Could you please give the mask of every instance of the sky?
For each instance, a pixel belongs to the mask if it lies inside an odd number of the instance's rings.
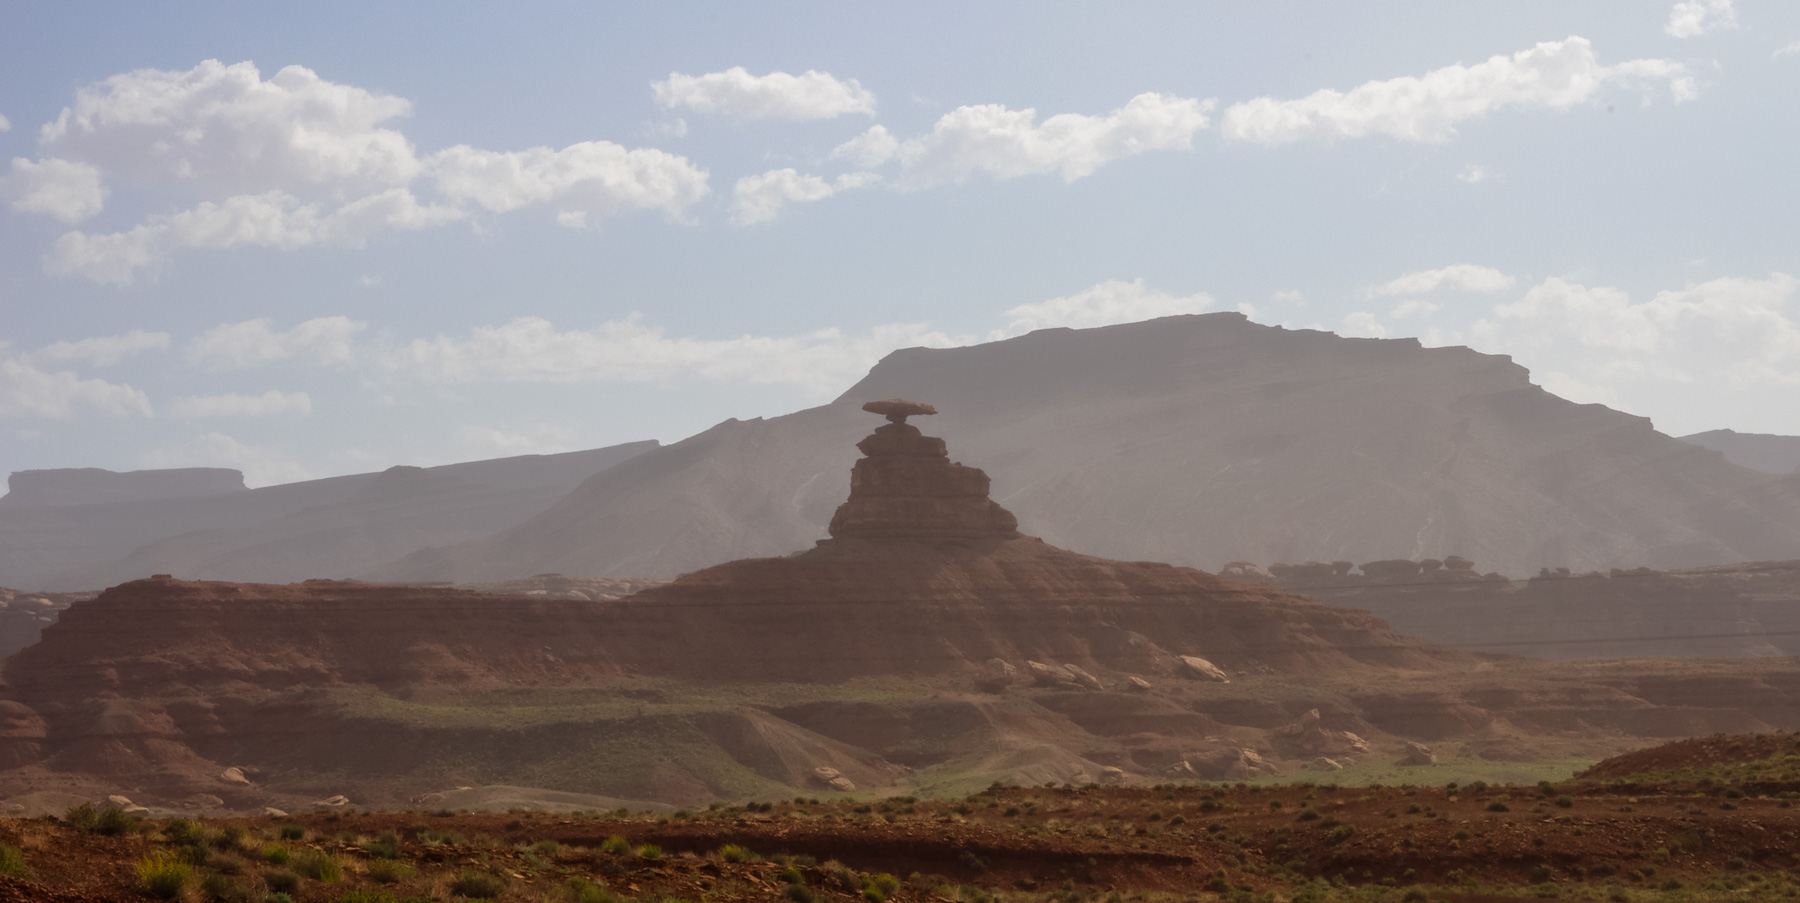
[[[1672,436],[1716,428],[1800,435],[1800,4],[1775,0],[1508,3],[912,3],[908,4],[10,3],[0,47],[0,468],[236,466],[253,486],[378,469],[686,437],[724,419],[777,415],[830,400],[897,347],[970,345],[1053,326],[1094,326],[1180,313],[1241,310],[1255,322],[1509,353],[1551,392],[1643,415]]]

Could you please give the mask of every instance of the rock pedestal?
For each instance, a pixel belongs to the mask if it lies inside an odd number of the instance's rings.
[[[988,498],[990,481],[984,471],[950,462],[944,440],[926,436],[904,421],[907,414],[881,409],[891,420],[857,444],[865,456],[853,466],[849,499],[836,510],[828,529],[834,539],[1011,539],[1018,536],[1016,517]],[[911,404],[897,401],[872,403],[882,405]]]

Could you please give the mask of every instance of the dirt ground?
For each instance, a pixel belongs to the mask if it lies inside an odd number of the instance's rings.
[[[0,878],[0,900],[102,901],[146,899],[136,865],[159,850],[191,865],[180,898],[264,901],[280,887],[297,902],[484,899],[546,901],[787,899],[941,900],[1042,899],[1483,900],[1522,896],[1631,900],[1792,898],[1800,888],[1787,874],[1800,852],[1800,811],[1790,804],[1800,786],[1755,796],[1731,786],[1572,783],[1531,787],[1345,786],[1329,785],[997,788],[957,799],[824,803],[796,800],[653,816],[621,814],[476,814],[456,812],[316,812],[283,817],[123,823],[117,836],[80,832],[65,819],[0,820],[0,843],[20,849],[27,877]]]

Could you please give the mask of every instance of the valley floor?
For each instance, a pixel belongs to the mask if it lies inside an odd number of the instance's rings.
[[[115,812],[97,819],[0,819],[0,901],[125,901],[161,892],[186,900],[222,900],[368,903],[464,899],[572,903],[624,900],[1056,900],[1477,901],[1519,897],[1635,901],[1790,899],[1800,893],[1800,879],[1790,874],[1800,848],[1799,786],[1767,781],[1749,788],[1704,779],[1686,783],[1506,786],[1172,785],[1132,788],[1077,787],[994,788],[960,798],[819,802],[807,798],[659,815],[624,813],[315,812],[288,817],[136,821]]]

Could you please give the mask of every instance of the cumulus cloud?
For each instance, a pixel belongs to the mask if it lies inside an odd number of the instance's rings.
[[[1351,313],[1344,317],[1337,334],[1349,337],[1382,338],[1387,337],[1387,330],[1372,313],[1361,311]]]
[[[883,165],[895,156],[899,149],[899,141],[891,135],[885,127],[877,124],[858,136],[835,147],[830,154],[830,158],[844,160],[861,169],[871,169]]]
[[[1468,184],[1478,184],[1496,178],[1496,174],[1487,167],[1474,163],[1470,163],[1457,175],[1457,179]]]
[[[659,209],[674,217],[708,194],[708,173],[681,156],[650,148],[628,149],[609,141],[589,141],[554,150],[547,147],[511,152],[483,151],[462,144],[433,155],[428,166],[439,190],[452,199],[473,202],[490,211],[503,212],[538,203],[558,207],[565,225],[585,225],[587,215],[607,215],[630,210]]]
[[[672,72],[667,80],[651,84],[657,103],[667,108],[685,108],[696,112],[717,114],[748,120],[771,118],[797,120],[825,119],[852,113],[874,114],[876,98],[853,79],[839,80],[827,73],[809,69],[798,76],[779,71],[755,77],[742,66],[697,76]]]
[[[899,143],[894,152],[901,166],[900,184],[907,189],[962,182],[979,171],[1003,180],[1024,175],[1058,173],[1066,183],[1090,175],[1108,162],[1148,151],[1191,148],[1193,134],[1208,125],[1213,102],[1145,92],[1107,115],[1058,114],[1037,124],[1035,109],[1012,110],[997,104],[963,106],[941,117],[929,134]],[[871,143],[847,153],[859,153],[875,145]]]
[[[1671,8],[1668,21],[1664,28],[1665,33],[1677,38],[1690,38],[1723,29],[1736,28],[1738,23],[1732,0],[1682,0]]]
[[[70,232],[59,237],[44,258],[45,271],[53,275],[78,275],[97,282],[119,285],[131,284],[142,269],[156,263],[178,249],[225,249],[249,245],[286,250],[320,244],[359,247],[380,230],[416,230],[463,218],[463,212],[452,206],[420,203],[408,188],[393,188],[328,210],[319,203],[305,203],[282,191],[230,197],[220,202],[205,202],[174,215],[158,216],[126,232],[97,234]]]
[[[790,203],[807,203],[825,199],[839,192],[872,184],[877,178],[874,174],[864,172],[844,174],[829,182],[818,176],[800,174],[792,167],[740,178],[735,185],[731,216],[734,222],[741,226],[764,222],[775,218],[783,207]]]
[[[1455,290],[1471,292],[1496,292],[1512,287],[1516,279],[1494,268],[1470,264],[1457,264],[1441,268],[1409,273],[1366,291],[1364,296],[1384,296],[1424,294],[1442,290]]]
[[[16,209],[47,213],[72,223],[101,210],[107,182],[151,185],[161,193],[200,199],[192,208],[152,216],[132,229],[111,233],[71,232],[59,237],[44,257],[45,272],[123,286],[179,250],[249,246],[288,250],[319,245],[355,248],[384,231],[421,229],[465,219],[471,206],[497,212],[538,204],[554,206],[559,223],[584,226],[591,217],[638,209],[660,209],[675,217],[705,194],[707,174],[684,158],[653,149],[632,149],[604,141],[581,142],[559,150],[487,151],[459,144],[424,159],[390,122],[411,112],[408,100],[323,78],[308,68],[290,65],[266,80],[250,61],[228,65],[212,59],[187,70],[146,69],[123,73],[77,91],[74,102],[40,130],[44,160],[15,159],[2,187]],[[413,186],[424,177],[443,194],[442,200],[419,200]]]
[[[1763,279],[1724,277],[1660,293],[1639,303],[1618,287],[1584,285],[1561,278],[1550,278],[1528,290],[1518,301],[1497,305],[1491,317],[1480,320],[1470,330],[1470,344],[1510,353],[1531,368],[1543,386],[1575,400],[1661,410],[1697,429],[1715,420],[1721,393],[1749,388],[1786,390],[1800,396],[1800,325],[1789,309],[1800,288],[1800,279],[1779,272]]]
[[[854,334],[833,328],[791,336],[744,336],[727,339],[670,338],[635,315],[587,330],[564,330],[541,318],[519,318],[500,326],[478,327],[465,335],[422,338],[385,351],[376,365],[387,379],[436,383],[499,382],[581,383],[586,382],[671,382],[679,380],[726,381],[793,385],[820,395],[841,390],[892,349],[910,346],[946,347],[970,341],[916,324],[887,324]]]
[[[1176,315],[1202,313],[1214,304],[1214,299],[1206,293],[1177,296],[1148,287],[1141,278],[1128,281],[1112,280],[1097,284],[1075,294],[1017,306],[1005,311],[1006,327],[989,335],[990,340],[1025,334],[1034,330],[1059,327],[1088,328]]]
[[[408,100],[326,80],[303,66],[287,66],[266,81],[251,61],[228,65],[210,59],[186,71],[143,69],[119,74],[78,91],[74,103],[41,130],[41,143],[61,156],[97,164],[107,170],[165,183],[170,178],[236,191],[317,187],[351,196],[409,183],[421,167],[411,144],[401,133],[380,125],[410,112]]]
[[[1402,302],[1394,307],[1390,312],[1389,316],[1397,319],[1405,319],[1429,316],[1442,309],[1442,305],[1437,303],[1420,299],[1413,299]]]
[[[171,337],[168,333],[134,330],[121,335],[84,338],[76,341],[59,341],[33,352],[30,357],[33,361],[48,362],[84,361],[97,366],[110,366],[118,363],[126,357],[143,351],[164,349],[169,346]]]
[[[175,416],[185,418],[251,417],[286,415],[310,415],[312,411],[311,397],[305,392],[284,393],[277,390],[270,390],[260,395],[249,395],[234,393],[206,396],[187,396],[175,398],[169,409]]]
[[[0,132],[5,132],[10,130],[11,126],[10,120],[5,115],[0,115]]]
[[[1411,142],[1443,142],[1455,135],[1457,124],[1506,108],[1563,110],[1591,99],[1604,85],[1641,86],[1664,81],[1677,103],[1697,97],[1696,82],[1686,65],[1661,59],[1636,59],[1609,66],[1600,65],[1588,40],[1574,35],[1561,41],[1544,42],[1509,56],[1500,55],[1473,66],[1451,65],[1423,75],[1368,82],[1347,92],[1325,89],[1294,101],[1262,97],[1233,105],[1223,114],[1222,131],[1228,139],[1272,146],[1305,140],[1330,140],[1380,135]]]
[[[102,211],[107,193],[98,169],[88,164],[49,157],[35,162],[21,157],[11,159],[11,173],[0,181],[0,188],[9,199],[11,208],[17,211],[50,215],[70,225]]]
[[[1800,40],[1797,40],[1774,51],[1771,58],[1779,58],[1785,55],[1796,54],[1800,54]]]
[[[153,410],[146,394],[128,385],[111,383],[100,379],[83,379],[69,371],[45,371],[28,358],[0,354],[0,418],[32,417],[66,419],[85,409],[112,416],[153,416]]]
[[[317,365],[349,364],[354,357],[353,338],[366,328],[366,324],[339,315],[308,320],[287,331],[276,330],[269,319],[261,318],[214,327],[189,342],[185,351],[188,361],[204,367],[219,370],[248,368],[291,360]]]
[[[140,457],[140,466],[153,469],[208,466],[234,468],[243,472],[246,485],[252,488],[311,479],[314,475],[310,470],[278,450],[244,443],[224,433],[212,432],[195,436],[192,440],[175,447],[154,450]]]

